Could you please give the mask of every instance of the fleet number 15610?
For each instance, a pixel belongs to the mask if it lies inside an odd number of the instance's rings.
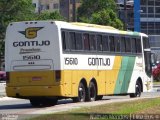
[[[25,55],[27,56],[23,56],[23,60],[35,60],[40,59],[40,55]]]
[[[76,58],[64,58],[65,62],[65,65],[77,65],[78,63],[78,59]]]

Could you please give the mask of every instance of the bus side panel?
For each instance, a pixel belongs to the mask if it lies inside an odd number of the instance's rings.
[[[122,84],[121,93],[127,93],[128,91],[129,85],[132,78],[133,77],[131,77],[134,71],[133,70],[135,63],[135,57],[128,57],[128,60],[127,67],[126,71],[124,75],[124,79]]]
[[[122,58],[121,56],[116,56],[114,62],[114,64],[112,70],[108,70],[104,71],[106,75],[106,94],[114,94],[114,90],[117,82],[118,75],[121,64]]]
[[[123,57],[122,60],[121,64],[121,68],[119,70],[118,78],[116,84],[114,92],[114,94],[127,93],[129,84],[131,77],[132,72],[133,74],[133,69],[135,62],[135,58],[125,57]]]
[[[79,70],[73,70],[72,73],[72,83],[71,88],[72,96],[78,96],[78,85],[80,84],[78,84],[80,80],[80,78],[78,76]],[[78,81],[78,82],[77,83],[77,81]]]
[[[144,85],[144,79],[143,81],[144,76],[143,67],[142,57],[136,57],[135,62],[135,64],[133,70],[134,70],[132,76],[131,75],[131,80],[129,84],[128,93],[135,93],[135,88],[136,82],[138,79],[139,78],[143,79],[142,80],[142,84]],[[144,89],[144,86],[143,87]]]
[[[95,77],[97,73],[97,71],[83,70],[63,70],[62,73],[62,78],[61,83],[63,87],[62,96],[70,97],[74,97],[78,96],[78,88],[79,84],[82,79],[85,79],[87,83],[87,88],[88,86],[90,81],[93,77],[93,76]]]
[[[70,70],[63,70],[62,73],[62,79],[61,83],[62,81],[64,91],[62,91],[62,95],[65,96],[71,96],[71,89],[72,83],[71,85],[72,75],[72,71]]]
[[[87,82],[87,86],[85,87],[88,87],[90,82],[92,79],[96,79],[97,81],[96,77],[97,78],[98,71],[96,70],[73,70],[72,73],[72,95],[73,97],[78,96],[78,87],[81,80],[85,80]],[[104,87],[103,89],[105,89]]]
[[[104,70],[99,70],[98,73],[96,80],[97,80],[97,85],[98,89],[97,93],[98,95],[102,95],[106,94],[106,81],[107,83],[106,78],[106,71]]]

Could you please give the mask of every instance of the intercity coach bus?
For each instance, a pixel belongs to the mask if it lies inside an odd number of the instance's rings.
[[[152,87],[151,70],[151,54],[148,36],[142,33],[127,31],[122,31],[109,26],[105,26],[82,23],[71,23],[59,21],[25,21],[23,22],[14,22],[9,24],[7,29],[5,43],[5,60],[7,76],[6,92],[7,96],[11,97],[29,99],[31,104],[35,106],[50,104],[56,104],[58,99],[67,98],[72,98],[74,102],[94,101],[101,99],[105,95],[130,95],[130,97],[140,97],[141,93],[150,91]]]

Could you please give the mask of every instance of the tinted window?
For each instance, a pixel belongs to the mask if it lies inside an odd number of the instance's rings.
[[[125,37],[121,37],[121,52],[125,52],[126,48],[125,50],[126,47],[125,46]]]
[[[75,50],[76,49],[76,45],[75,34],[74,32],[70,32],[69,34],[70,46],[71,50]]]
[[[145,71],[148,76],[151,77],[151,73],[152,69],[151,64],[151,52],[149,51],[144,51],[144,55],[145,67]]]
[[[143,37],[143,43],[144,49],[149,48],[150,47],[149,43],[149,39],[147,37]]]
[[[119,37],[115,37],[115,41],[114,39],[115,45],[115,50],[116,52],[120,52],[120,38]]]
[[[141,42],[141,40],[140,39],[136,39],[136,49],[137,53],[142,53]]]
[[[69,50],[68,41],[68,32],[64,31],[62,31],[62,44],[63,50]]]
[[[143,5],[147,5],[147,0],[140,0],[140,4]]]
[[[131,40],[132,52],[132,53],[136,53],[136,38],[132,38]]]
[[[76,50],[82,50],[82,34],[81,33],[77,33],[75,34],[76,40]]]
[[[97,35],[97,49],[98,51],[102,51],[102,35]]]
[[[131,53],[142,53],[142,49],[140,36],[139,38],[131,38],[128,36],[121,36],[110,34],[110,36],[107,35],[109,34],[105,34],[105,35],[100,33],[97,35],[96,35],[92,33],[83,33],[79,31],[72,31],[62,30],[61,34],[62,42],[62,47],[64,51],[77,50],[87,50],[88,52],[91,51],[109,51],[114,52]],[[148,48],[150,47],[149,43],[149,39],[147,37],[143,37],[143,41],[142,41],[144,48]]]
[[[89,50],[90,49],[89,44],[89,34],[85,34],[87,33],[83,34],[84,47],[84,50]]]
[[[96,50],[96,40],[95,35],[90,34],[89,37],[90,46],[90,50]]]
[[[114,37],[115,36],[109,36],[110,44],[109,42],[110,48],[111,53],[112,52],[116,51],[115,50]]]
[[[126,52],[131,52],[131,42],[130,38],[127,37],[125,40]]]
[[[66,42],[65,33],[66,32],[62,31],[62,45],[63,43],[62,47],[63,45],[63,50],[66,50]]]
[[[109,44],[108,35],[107,37],[106,35],[102,37],[102,47],[103,51],[109,51],[109,46],[108,42]]]

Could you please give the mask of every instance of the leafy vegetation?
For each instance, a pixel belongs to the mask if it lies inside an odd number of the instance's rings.
[[[3,42],[5,35],[6,28],[9,23],[15,21],[13,22],[20,21],[37,20],[52,20],[54,19],[59,20],[63,20],[63,17],[59,14],[61,13],[55,12],[48,12],[48,11],[40,13],[35,13],[35,12],[34,8],[32,4],[32,0],[0,0],[0,53],[4,53],[4,42]]]
[[[45,11],[41,13],[36,15],[35,19],[38,20],[64,20],[64,19],[60,14],[60,13],[56,11],[54,12]]]
[[[82,4],[78,10],[78,21],[83,22],[91,23],[96,24],[105,25],[109,25],[119,29],[123,29],[123,24],[120,19],[119,19],[117,15],[117,11],[116,11],[117,9],[116,4],[114,0],[82,0]]]
[[[0,29],[1,27],[0,32],[0,38],[3,39],[4,39],[5,31],[7,26],[9,22],[16,21],[24,20],[28,20],[33,18],[33,9],[34,11],[31,0],[1,0],[0,3]]]
[[[32,18],[33,9],[32,5],[31,0],[1,0],[0,3],[0,53],[3,53],[4,49],[4,42],[2,40],[4,39],[6,28],[9,22],[23,20],[25,20],[29,18]]]

